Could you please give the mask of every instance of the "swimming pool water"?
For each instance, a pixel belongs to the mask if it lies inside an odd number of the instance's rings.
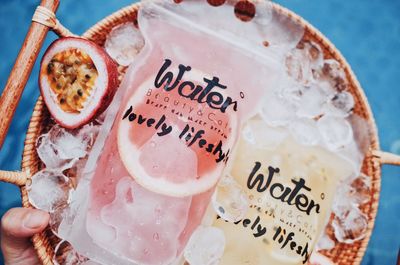
[[[400,0],[394,0],[292,0],[277,0],[277,2],[303,16],[331,40],[339,49],[349,62],[358,78],[370,102],[378,127],[382,149],[400,154]],[[400,244],[400,194],[398,190],[400,183],[400,167],[384,166],[382,173],[382,188],[379,209],[373,234],[363,261],[363,265],[378,265],[395,264]],[[39,1],[29,0],[0,0],[0,88],[3,88],[28,28],[33,12]],[[0,152],[0,170],[19,170],[24,138],[33,107],[39,94],[37,85],[38,67],[37,62],[26,87],[5,143]],[[58,19],[73,32],[79,35],[96,22],[116,10],[133,2],[129,0],[100,1],[91,0],[82,0],[78,1],[62,1],[58,13]],[[0,183],[0,217],[8,208],[20,205],[20,196],[17,188],[5,183]],[[56,37],[50,32],[43,47],[48,46]],[[0,264],[3,263],[0,255]]]

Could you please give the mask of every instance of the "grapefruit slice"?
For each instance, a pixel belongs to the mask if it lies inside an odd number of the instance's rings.
[[[155,75],[147,79],[129,96],[122,110],[117,127],[118,147],[121,160],[129,173],[139,184],[152,191],[162,194],[177,197],[189,196],[204,192],[215,186],[229,157],[230,150],[235,140],[236,117],[233,111],[221,111],[210,107],[205,103],[182,96],[182,90],[178,91],[178,87],[185,82],[191,82],[197,86],[205,87],[203,78],[207,76],[199,71],[192,69],[186,73],[175,89],[167,91],[166,86],[158,88],[154,86]],[[177,67],[172,72],[177,73]],[[186,93],[191,90],[186,87]],[[225,93],[220,89],[218,93]]]

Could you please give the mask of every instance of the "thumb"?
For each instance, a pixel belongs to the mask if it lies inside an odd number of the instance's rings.
[[[13,208],[4,215],[1,222],[1,246],[6,264],[16,264],[25,259],[30,259],[34,258],[33,248],[29,238],[35,234],[44,230],[48,224],[49,220],[49,214],[41,210],[22,208]]]

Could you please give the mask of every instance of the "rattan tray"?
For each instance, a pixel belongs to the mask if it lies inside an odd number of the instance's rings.
[[[395,164],[400,165],[400,157],[381,151],[375,122],[367,99],[359,83],[347,62],[333,44],[316,29],[302,18],[290,11],[274,3],[273,8],[280,13],[299,23],[304,26],[305,30],[304,39],[311,40],[319,44],[323,50],[325,58],[333,58],[339,62],[345,70],[349,86],[349,91],[353,94],[356,103],[354,112],[367,120],[370,126],[370,136],[371,140],[368,152],[363,164],[362,172],[372,178],[371,199],[362,209],[364,213],[368,216],[368,230],[366,236],[361,240],[353,244],[337,244],[335,248],[329,251],[323,253],[335,262],[339,264],[360,264],[372,232],[378,207],[381,179],[381,164]],[[21,172],[14,172],[0,171],[0,180],[15,184],[19,186],[21,191],[23,207],[31,207],[29,203],[25,185],[31,175],[41,169],[42,165],[36,153],[35,146],[36,139],[47,128],[50,121],[49,116],[41,97],[39,97],[33,111],[26,136],[24,149],[22,159]],[[93,41],[100,45],[103,45],[107,35],[116,25],[129,21],[134,21],[137,25],[137,13],[139,8],[139,4],[134,4],[118,11],[105,18],[93,26],[83,34],[83,37]],[[53,264],[52,259],[54,253],[54,249],[59,240],[53,235],[50,230],[46,230],[45,232],[35,235],[32,240],[41,262],[44,264]],[[64,28],[57,21],[50,26],[59,36],[72,35],[69,31]],[[120,79],[126,70],[120,66]],[[328,232],[332,232],[328,227]]]

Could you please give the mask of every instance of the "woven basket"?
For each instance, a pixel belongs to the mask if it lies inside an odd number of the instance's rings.
[[[369,122],[371,143],[368,152],[364,160],[362,172],[372,178],[372,183],[370,201],[364,205],[362,211],[368,216],[368,231],[363,239],[353,244],[336,244],[335,248],[322,254],[330,257],[336,264],[360,264],[372,232],[378,207],[381,178],[381,164],[393,164],[400,165],[400,157],[380,150],[376,126],[371,110],[366,97],[349,65],[337,49],[320,32],[299,16],[277,4],[273,4],[273,8],[278,12],[296,22],[301,24],[305,29],[304,39],[313,41],[319,44],[323,50],[325,58],[333,58],[339,62],[345,70],[350,91],[355,99],[355,113]],[[21,191],[23,207],[31,208],[25,186],[30,176],[37,172],[43,166],[38,157],[35,148],[35,143],[38,136],[46,130],[51,122],[49,114],[40,96],[34,108],[26,136],[22,160],[22,172],[14,172],[0,171],[0,180],[18,185]],[[132,20],[137,25],[137,14],[140,4],[134,4],[118,11],[100,21],[83,34],[83,37],[93,41],[100,45],[103,45],[107,35],[113,27]],[[49,229],[32,237],[32,240],[40,260],[44,264],[48,265],[53,264],[52,259],[55,247],[59,241]],[[69,31],[59,25],[55,30],[60,36],[71,35]],[[126,69],[120,66],[120,78],[121,80]],[[332,229],[328,227],[328,233],[332,233]]]

